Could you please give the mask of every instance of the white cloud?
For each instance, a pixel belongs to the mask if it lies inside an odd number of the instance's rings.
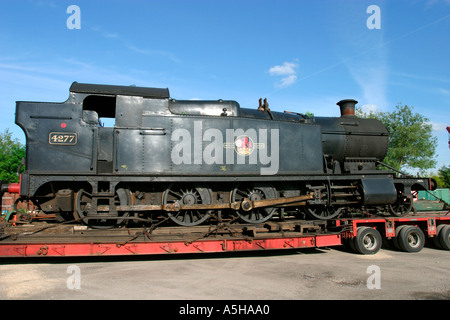
[[[269,70],[270,75],[291,75],[296,74],[295,68],[299,67],[298,66],[298,64],[289,62],[284,62],[284,64],[282,65],[277,65],[273,67],[272,66]]]
[[[450,90],[445,89],[441,88],[437,89],[439,90],[439,92],[445,95],[450,95]]]
[[[444,3],[447,5],[450,5],[450,0],[429,0],[427,1],[426,1],[425,5],[425,9],[429,9],[435,5],[437,4]]]
[[[371,113],[377,113],[375,112],[380,111],[377,105],[373,104],[363,104],[359,109],[364,113],[370,114]]]
[[[431,124],[433,130],[436,131],[446,131],[446,129],[448,125],[444,123],[438,123],[431,121],[427,123],[430,124]]]
[[[295,75],[289,75],[289,76],[282,78],[280,82],[276,85],[279,87],[286,87],[291,85],[297,80],[297,76]]]
[[[389,104],[386,94],[386,86],[388,70],[382,58],[377,61],[378,66],[377,68],[367,67],[365,64],[370,62],[356,62],[347,64],[348,69],[355,82],[358,84],[362,91],[364,102],[368,104],[377,106],[378,111],[388,110]]]
[[[159,55],[168,58],[174,62],[178,63],[181,62],[174,54],[168,51],[163,50],[159,50],[143,49],[139,48],[134,45],[127,43],[126,47],[136,53],[147,55]]]
[[[96,26],[90,28],[102,36],[102,37],[116,41],[118,43],[120,43],[135,53],[146,55],[158,55],[169,59],[176,63],[182,62],[176,55],[169,51],[164,50],[146,49],[140,48],[135,45],[130,43],[116,32],[112,32],[106,31],[103,28]]]
[[[275,86],[281,88],[289,86],[293,84],[297,79],[296,70],[294,70],[298,67],[298,63],[289,62],[285,62],[281,65],[278,65],[274,66],[269,69],[269,74],[272,76],[285,76],[279,82],[275,83]]]
[[[102,37],[112,39],[120,39],[120,37],[118,33],[111,32],[105,31],[101,28],[97,26],[93,26],[95,27],[91,27],[91,31],[92,30],[100,34]]]

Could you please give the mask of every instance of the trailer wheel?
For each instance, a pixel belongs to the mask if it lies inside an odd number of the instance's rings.
[[[450,225],[439,225],[437,229],[437,234],[433,239],[434,245],[440,249],[449,250],[450,250]]]
[[[392,240],[392,242],[394,246],[397,250],[403,250],[400,245],[398,241],[399,237],[400,234],[402,230],[409,227],[408,225],[402,225],[398,227],[396,227],[395,232],[395,236]]]
[[[397,242],[401,250],[408,252],[417,252],[421,251],[424,246],[425,242],[425,237],[423,231],[418,227],[412,226],[408,226],[399,231]]]
[[[353,240],[353,246],[356,252],[363,254],[376,254],[381,247],[382,243],[382,238],[380,234],[376,229],[369,227],[358,227],[357,232],[357,236]]]
[[[435,247],[439,249],[443,249],[443,247],[441,246],[439,238],[440,232],[440,231],[446,226],[442,224],[438,226],[436,230],[436,236],[435,236],[432,238],[432,242]]]

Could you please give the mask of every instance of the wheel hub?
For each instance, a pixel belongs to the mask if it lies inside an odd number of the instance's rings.
[[[420,239],[418,235],[414,233],[411,233],[408,237],[408,241],[410,245],[410,246],[415,248],[419,246],[420,244]]]
[[[186,205],[192,205],[197,203],[197,199],[195,195],[190,193],[186,193],[188,194],[184,194],[182,198],[182,203]]]
[[[249,199],[251,201],[258,201],[264,199],[264,195],[262,194],[257,190],[253,190],[250,192]]]
[[[376,240],[374,236],[372,235],[366,235],[364,238],[363,243],[365,248],[370,250],[374,248],[376,244]]]
[[[242,210],[237,210],[236,212],[240,219],[248,223],[261,223],[266,221],[271,218],[276,211],[275,207],[268,207],[251,209],[250,201],[257,201],[276,198],[276,189],[269,185],[263,184],[261,185],[242,185],[237,187],[232,191],[230,199],[232,203],[237,202],[242,202]]]

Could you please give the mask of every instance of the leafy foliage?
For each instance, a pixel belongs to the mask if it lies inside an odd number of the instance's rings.
[[[444,165],[438,172],[439,172],[439,177],[441,184],[440,188],[441,187],[446,188],[450,188],[450,166],[445,167]]]
[[[25,148],[16,138],[12,138],[12,135],[7,128],[4,133],[0,133],[0,180],[3,180],[4,183],[11,183],[20,181],[17,175],[17,170],[22,160],[25,156]]]
[[[361,117],[366,118],[374,118],[379,120],[384,123],[391,134],[389,140],[389,150],[383,162],[398,170],[404,169],[405,167],[412,168],[417,168],[423,171],[435,167],[437,163],[434,158],[437,145],[437,138],[432,135],[432,128],[429,119],[420,114],[412,112],[414,107],[400,104],[395,107],[394,112],[380,112],[380,111],[365,113],[358,109],[356,114]]]

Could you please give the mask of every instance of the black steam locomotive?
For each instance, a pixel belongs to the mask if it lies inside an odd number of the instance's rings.
[[[306,216],[316,219],[329,219],[363,209],[378,211],[386,209],[396,216],[406,215],[412,208],[411,190],[435,189],[435,182],[429,178],[397,177],[393,171],[376,170],[387,153],[389,133],[381,122],[373,119],[359,119],[354,114],[356,101],[350,99],[337,102],[341,109],[341,117],[310,117],[299,113],[270,111],[266,100],[260,101],[258,109],[243,108],[235,101],[218,100],[212,101],[178,100],[170,98],[168,89],[74,83],[71,86],[68,101],[61,103],[35,102],[17,102],[16,122],[26,134],[26,171],[21,175],[20,194],[22,198],[32,200],[43,212],[56,215],[58,220],[79,220],[96,228],[110,228],[128,223],[151,224],[166,219],[183,226],[194,226],[211,219],[231,219],[235,217],[247,223],[261,223],[273,217]]]

